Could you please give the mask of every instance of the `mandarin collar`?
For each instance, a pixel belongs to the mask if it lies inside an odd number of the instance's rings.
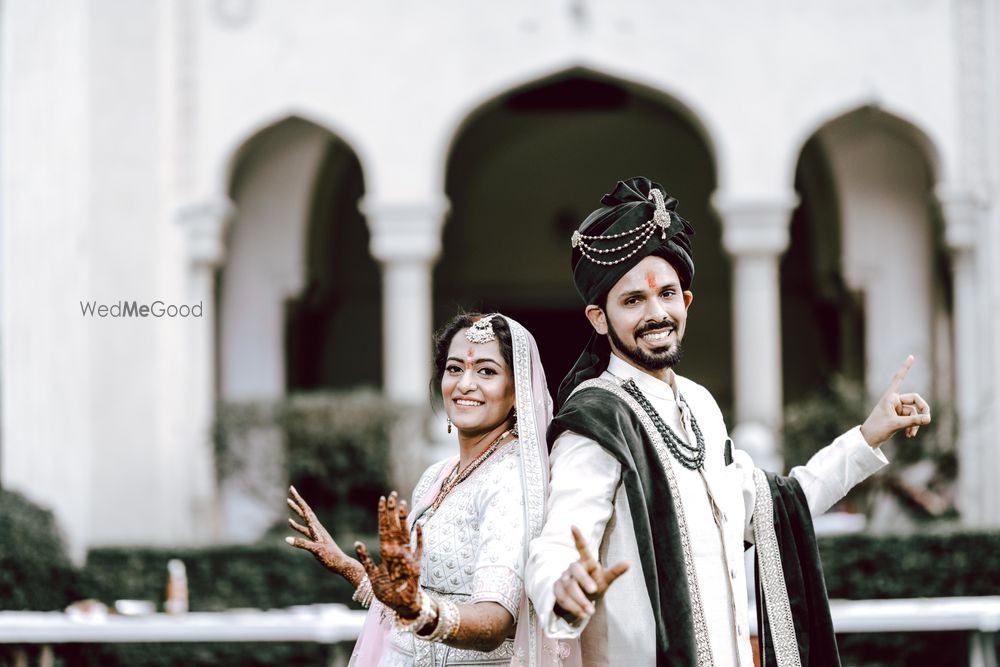
[[[659,399],[677,402],[675,385],[658,379],[639,369],[622,359],[612,352],[610,356],[607,371],[613,375],[624,380],[632,378],[643,392]],[[674,382],[674,372],[670,370],[670,379]]]

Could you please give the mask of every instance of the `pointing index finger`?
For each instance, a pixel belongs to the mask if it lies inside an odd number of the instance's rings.
[[[914,361],[913,355],[909,355],[906,359],[891,381],[888,393],[893,394],[898,393],[903,381],[905,378]]]
[[[581,560],[587,563],[593,562],[593,559],[581,533],[578,528],[574,524],[571,529],[575,545]]]

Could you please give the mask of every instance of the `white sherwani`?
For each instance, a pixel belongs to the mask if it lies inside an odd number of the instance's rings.
[[[551,474],[546,523],[540,536],[531,543],[524,585],[549,636],[564,638],[581,636],[583,665],[655,665],[655,631],[626,494],[618,461],[595,441],[567,431],[555,441],[550,457]],[[744,452],[733,449],[733,463],[727,466],[723,458],[728,433],[715,400],[704,387],[674,374],[676,390],[669,384],[644,373],[612,354],[603,378],[615,381],[632,378],[669,427],[689,443],[695,442],[689,415],[694,414],[706,443],[705,477],[667,458],[676,477],[682,511],[685,516],[695,568],[694,576],[702,601],[715,665],[753,666],[748,630],[748,599],[743,555],[744,541],[753,543],[751,520],[756,499],[752,459]],[[813,515],[824,512],[858,483],[888,462],[880,450],[869,447],[856,426],[813,456],[806,465],[794,468],[790,473],[801,485]],[[609,588],[593,617],[575,628],[554,614],[554,583],[578,556],[569,527],[576,525],[604,566],[625,560],[632,567]],[[720,511],[713,514],[712,498]]]

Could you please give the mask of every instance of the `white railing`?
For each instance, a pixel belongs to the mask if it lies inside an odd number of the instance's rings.
[[[295,642],[313,642],[332,646],[357,639],[366,614],[335,603],[269,611],[249,610],[218,612],[195,612],[178,615],[155,614],[135,617],[117,616],[77,617],[61,612],[0,612],[0,644],[41,645],[40,667],[51,667],[54,663],[51,645],[70,643]],[[995,640],[1000,627],[1000,596],[850,601],[830,600],[831,611],[836,633],[962,631],[970,633],[969,667],[997,667]],[[346,663],[346,654],[331,650],[331,665]],[[751,626],[756,624],[751,614]]]
[[[921,632],[962,631],[970,633],[969,667],[997,667],[996,636],[1000,628],[1000,596],[982,597],[962,597],[862,600],[830,599],[831,614],[835,631],[839,634],[895,632]],[[751,609],[751,633],[756,634],[756,613]]]
[[[175,615],[153,614],[140,616],[96,615],[76,615],[59,612],[0,612],[0,644],[41,645],[39,667],[52,667],[54,663],[53,645],[69,643],[155,643],[214,642],[313,642],[330,646],[330,665],[346,664],[346,657],[337,648],[337,644],[355,640],[360,633],[366,612],[348,609],[344,604],[298,606],[281,610],[237,610],[221,612],[193,612]],[[27,652],[21,651],[17,667],[27,667]]]

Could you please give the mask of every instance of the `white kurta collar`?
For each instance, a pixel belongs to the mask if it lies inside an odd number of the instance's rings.
[[[640,370],[619,357],[613,352],[611,353],[607,370],[614,376],[624,379],[633,379],[643,392],[659,399],[672,402],[677,402],[676,388],[669,383],[658,379]],[[673,372],[671,369],[670,374],[671,380],[673,380]]]

